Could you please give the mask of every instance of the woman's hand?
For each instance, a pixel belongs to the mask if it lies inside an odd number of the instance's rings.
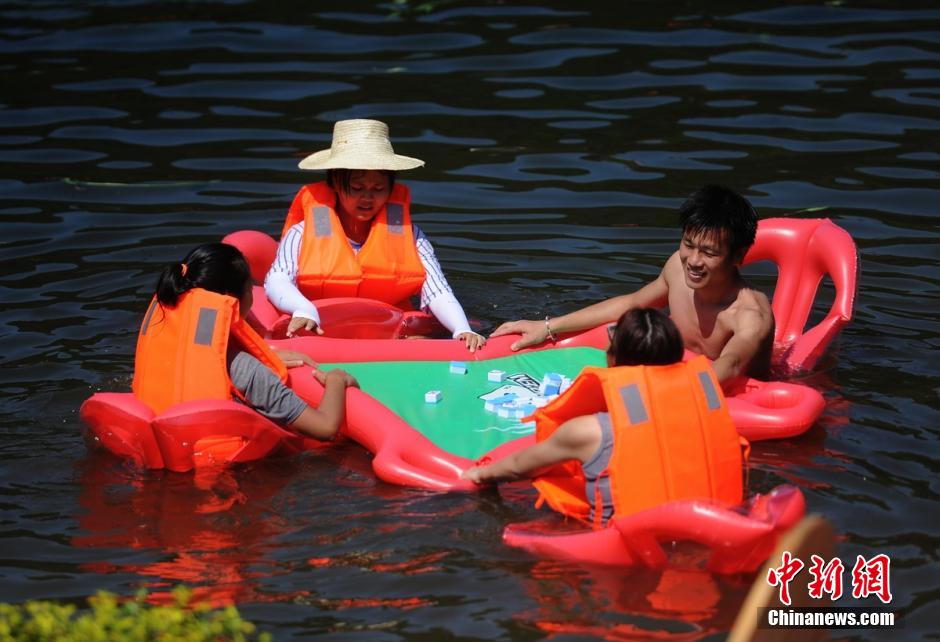
[[[544,341],[548,338],[548,327],[544,321],[524,320],[506,322],[499,326],[490,336],[495,337],[511,334],[520,334],[522,338],[511,344],[510,349],[514,351],[540,343]]]
[[[465,342],[468,349],[471,353],[475,352],[477,349],[481,348],[485,345],[486,341],[485,337],[474,332],[469,331],[461,333],[457,337],[457,339]]]
[[[294,333],[302,329],[307,331],[314,332],[319,335],[323,335],[323,331],[322,329],[315,320],[299,316],[291,318],[285,335],[289,338],[294,337]]]
[[[334,369],[327,371],[316,369],[313,374],[316,379],[322,385],[326,386],[328,379],[338,380],[341,381],[344,387],[359,387],[357,380],[351,375],[340,369]]]
[[[317,364],[312,358],[305,354],[294,350],[274,350],[275,354],[283,361],[286,367],[290,368],[299,367],[305,365],[315,369],[317,368]]]

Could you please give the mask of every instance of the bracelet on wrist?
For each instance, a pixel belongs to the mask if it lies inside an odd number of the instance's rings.
[[[550,317],[547,315],[544,320],[547,333],[547,338],[553,343],[557,343],[557,337],[552,330],[550,323]]]

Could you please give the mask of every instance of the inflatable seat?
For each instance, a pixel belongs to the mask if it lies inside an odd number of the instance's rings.
[[[669,561],[666,550],[676,541],[692,541],[708,550],[706,569],[719,574],[749,573],[756,570],[772,552],[780,537],[805,515],[805,500],[799,488],[783,484],[765,495],[757,495],[741,506],[729,508],[705,500],[684,500],[668,502],[631,515],[614,518],[607,528],[560,534],[533,528],[532,524],[510,524],[504,529],[503,540],[507,545],[523,549],[539,557],[586,564],[621,567],[640,566],[662,569]]]
[[[796,219],[770,218],[759,221],[755,243],[744,258],[744,265],[767,259],[776,264],[779,272],[772,302],[773,311],[776,323],[775,338],[775,352],[790,370],[811,369],[840,329],[852,318],[857,290],[859,265],[856,245],[848,233],[829,219]],[[825,318],[810,329],[805,329],[819,285],[826,274],[831,278],[836,291],[833,303]]]
[[[386,339],[430,336],[438,334],[449,335],[433,315],[419,311],[403,310],[393,305],[377,300],[358,297],[336,297],[315,300],[322,324],[330,337],[344,339]],[[223,237],[222,242],[235,246],[242,252],[249,264],[252,277],[255,282],[252,310],[247,320],[258,333],[269,339],[285,339],[290,316],[282,313],[270,303],[263,286],[264,280],[276,256],[278,244],[273,238],[263,232],[252,230],[240,230]],[[312,333],[301,329],[295,336],[305,336]]]
[[[257,460],[277,451],[298,452],[310,447],[309,440],[300,435],[285,430],[244,405],[229,400],[195,400],[174,405],[158,415],[130,393],[96,393],[81,405],[80,417],[86,429],[86,438],[89,443],[131,460],[139,467],[153,469],[165,468],[175,472],[183,472],[208,466]]]

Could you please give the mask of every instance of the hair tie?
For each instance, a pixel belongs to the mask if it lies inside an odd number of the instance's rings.
[[[187,265],[186,263],[182,263],[180,264],[181,268],[181,274],[184,278],[186,276],[188,269]]]

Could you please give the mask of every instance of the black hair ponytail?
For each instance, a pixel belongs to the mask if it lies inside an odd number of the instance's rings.
[[[233,246],[222,243],[207,243],[193,249],[182,262],[168,265],[162,271],[157,282],[155,294],[160,304],[169,307],[175,307],[180,297],[190,289],[199,288],[218,293],[240,298],[251,281],[250,269],[245,258],[239,250]]]
[[[155,295],[160,304],[169,307],[175,307],[179,297],[191,287],[186,285],[184,271],[182,262],[165,266],[162,271],[158,279]]]

